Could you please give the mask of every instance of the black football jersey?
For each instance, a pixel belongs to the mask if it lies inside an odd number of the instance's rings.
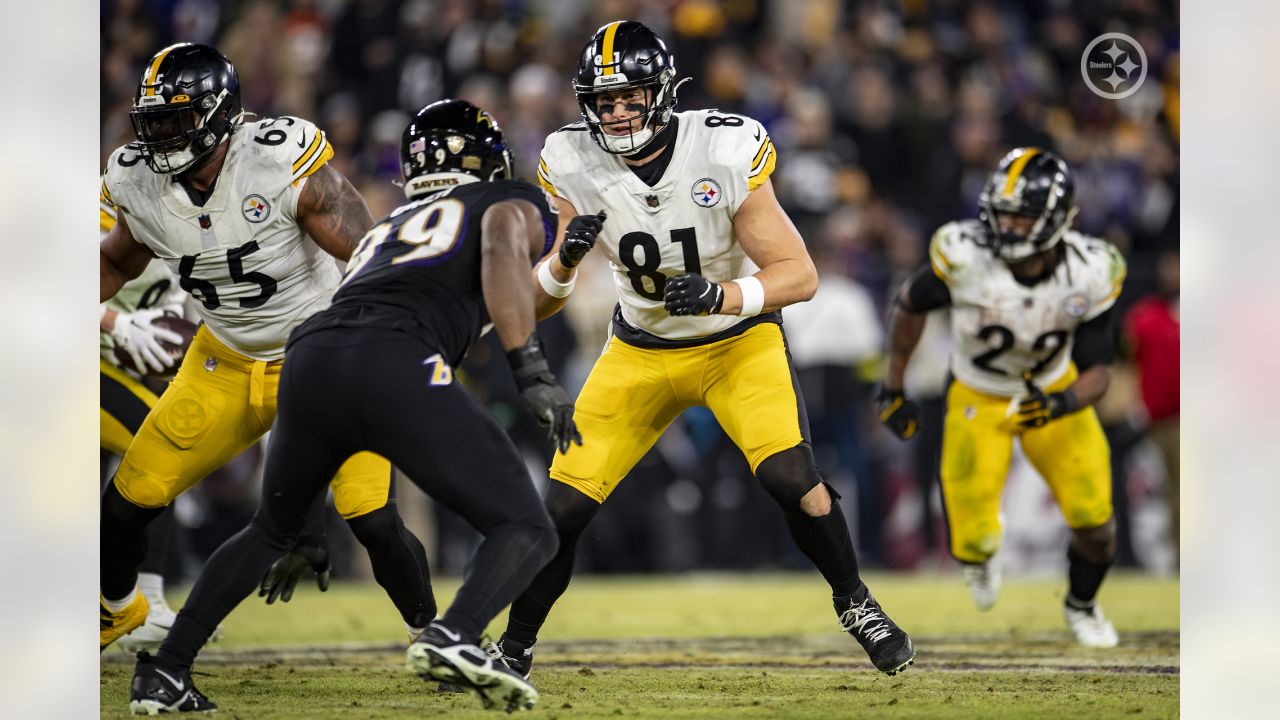
[[[545,236],[543,255],[552,247],[559,221],[544,191],[524,181],[501,180],[458,185],[402,205],[369,231],[356,249],[329,308],[314,315],[293,333],[291,341],[317,330],[334,327],[380,327],[408,332],[442,353],[452,366],[457,364],[488,322],[481,279],[481,217],[492,204],[515,199],[531,201],[541,214]]]

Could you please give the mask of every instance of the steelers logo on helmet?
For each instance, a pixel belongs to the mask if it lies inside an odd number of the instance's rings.
[[[237,71],[224,55],[212,47],[190,43],[178,43],[156,53],[144,69],[135,95],[130,117],[136,137],[135,146],[150,169],[157,174],[178,174],[202,165],[243,120]]]
[[[582,118],[594,142],[610,154],[634,155],[650,144],[670,122],[676,103],[676,92],[680,83],[676,81],[675,59],[660,37],[643,24],[632,21],[615,21],[598,28],[583,48],[573,80],[573,88]],[[626,109],[615,118],[609,109],[620,104]]]
[[[717,181],[711,178],[701,178],[693,183],[691,193],[693,201],[700,206],[706,208],[714,207],[720,200],[722,192],[721,187]]]
[[[260,195],[256,194],[252,194],[244,198],[242,205],[242,213],[247,221],[254,223],[260,223],[264,221],[269,217],[271,210],[270,204]]]

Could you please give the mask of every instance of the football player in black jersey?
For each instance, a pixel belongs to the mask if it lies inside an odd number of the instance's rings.
[[[490,322],[505,349],[525,405],[547,428],[561,452],[581,439],[572,419],[573,403],[551,374],[536,336],[532,266],[553,247],[558,221],[543,190],[512,178],[511,155],[493,117],[465,101],[445,100],[423,107],[403,134],[401,156],[407,202],[370,230],[356,250],[331,305],[292,332],[280,383],[279,411],[265,468],[261,504],[253,522],[213,554],[155,659],[140,655],[131,690],[131,710],[181,710],[193,692],[189,668],[214,627],[250,592],[278,558],[306,550],[295,547],[306,519],[324,499],[327,482],[347,457],[365,449],[387,458],[437,501],[468,520],[484,537],[451,607],[411,643],[407,663],[418,674],[475,689],[486,707],[531,708],[539,695],[531,684],[477,647],[481,632],[527,585],[557,549],[558,537],[520,457],[498,422],[453,375],[453,369]],[[484,453],[457,452],[479,444]],[[421,576],[419,567],[406,567],[406,574]]]

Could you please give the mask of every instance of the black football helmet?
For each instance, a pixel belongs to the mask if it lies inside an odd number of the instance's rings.
[[[1052,152],[1033,147],[1013,149],[1002,159],[979,197],[979,219],[988,226],[993,250],[1006,262],[1018,262],[1050,248],[1059,242],[1069,228],[1077,210],[1074,204],[1074,180],[1065,161]],[[999,214],[1009,214],[1035,218],[1035,223],[1027,234],[1000,230]]]
[[[159,174],[175,174],[197,167],[240,124],[243,115],[237,71],[227,58],[214,48],[195,43],[179,43],[161,50],[152,57],[143,73],[130,114],[137,139],[136,145],[148,167]]]
[[[669,123],[676,104],[677,83],[674,57],[655,33],[643,24],[632,21],[616,21],[598,28],[584,47],[573,82],[573,87],[580,111],[594,141],[608,153],[631,155],[641,150]],[[605,132],[598,114],[596,96],[605,91],[613,92],[638,87],[650,88],[649,99],[641,114],[643,121],[641,128],[624,135],[611,135]]]
[[[405,195],[412,198],[459,183],[458,173],[469,175],[483,181],[510,179],[513,175],[513,159],[501,129],[491,114],[464,100],[444,99],[425,106],[418,112],[403,133],[400,152]]]

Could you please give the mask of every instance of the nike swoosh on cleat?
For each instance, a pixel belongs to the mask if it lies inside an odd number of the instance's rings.
[[[436,625],[437,630],[438,629],[450,639],[456,642],[461,640],[460,634],[450,630],[442,625]]]
[[[162,676],[171,682],[175,686],[178,691],[183,691],[185,688],[185,682],[175,678],[159,668],[155,668],[156,673]]]

